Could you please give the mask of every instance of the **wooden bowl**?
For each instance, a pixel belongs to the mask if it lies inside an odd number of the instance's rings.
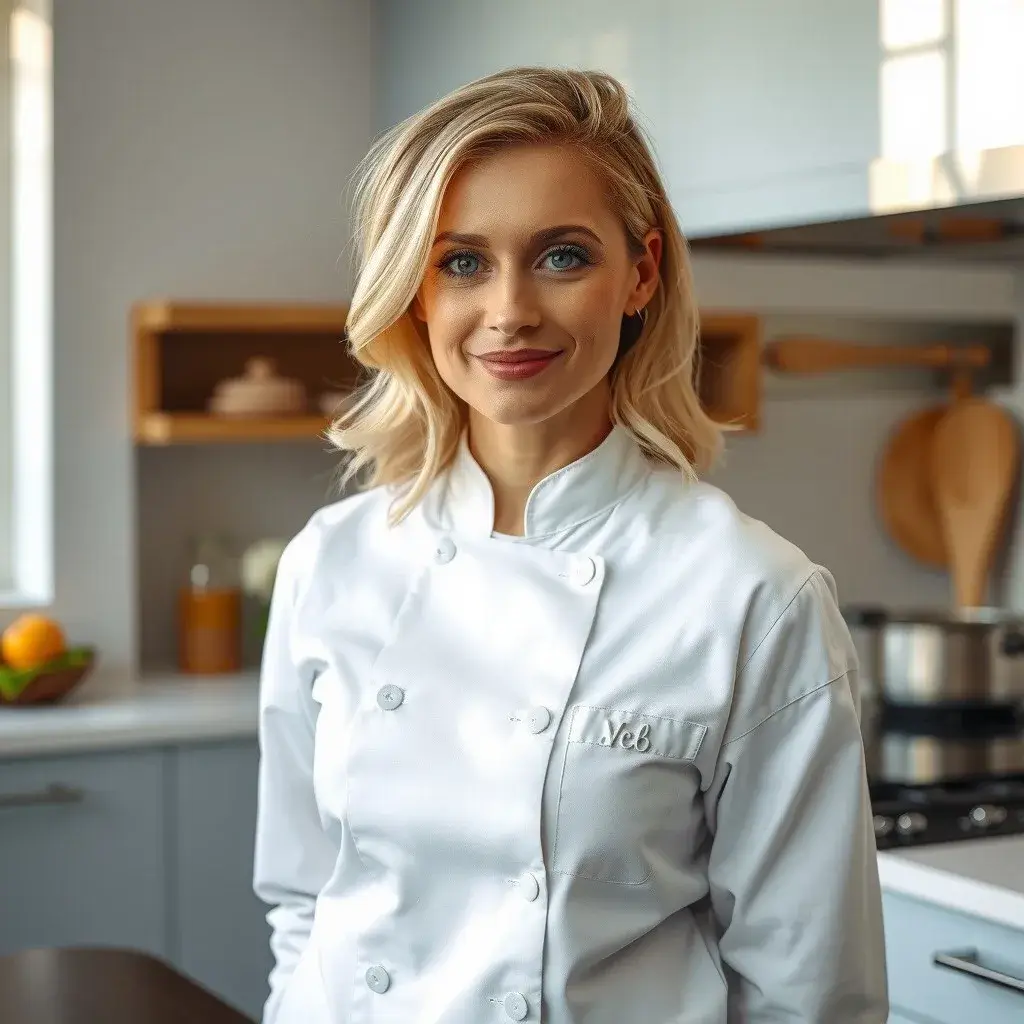
[[[55,703],[63,699],[75,689],[94,667],[96,660],[96,652],[93,647],[75,649],[84,653],[87,660],[81,664],[41,672],[26,685],[14,699],[8,699],[0,690],[0,706],[7,707],[47,704]]]

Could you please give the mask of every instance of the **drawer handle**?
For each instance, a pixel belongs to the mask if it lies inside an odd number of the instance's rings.
[[[78,788],[68,786],[57,783],[47,785],[44,789],[29,792],[0,794],[0,810],[20,807],[46,805],[80,803],[84,797],[84,791]]]
[[[1024,979],[1013,976],[986,966],[979,962],[977,952],[973,950],[967,950],[954,953],[935,953],[932,961],[936,964],[1024,994]]]

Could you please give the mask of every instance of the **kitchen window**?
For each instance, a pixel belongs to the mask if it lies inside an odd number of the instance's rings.
[[[52,269],[52,41],[49,0],[0,0],[4,39],[0,88],[0,189],[5,195],[0,207],[0,607],[44,605],[53,601]]]

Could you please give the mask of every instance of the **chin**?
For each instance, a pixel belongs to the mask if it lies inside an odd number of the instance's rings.
[[[510,426],[528,426],[543,422],[555,416],[564,407],[557,403],[544,404],[513,401],[493,403],[468,403],[478,416],[498,424]]]

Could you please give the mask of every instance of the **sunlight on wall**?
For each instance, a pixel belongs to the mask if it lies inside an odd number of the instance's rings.
[[[948,204],[963,198],[983,198],[1005,194],[1024,185],[1024,5],[1024,0],[879,0],[880,46],[880,159],[870,168],[870,207],[874,212]]]

